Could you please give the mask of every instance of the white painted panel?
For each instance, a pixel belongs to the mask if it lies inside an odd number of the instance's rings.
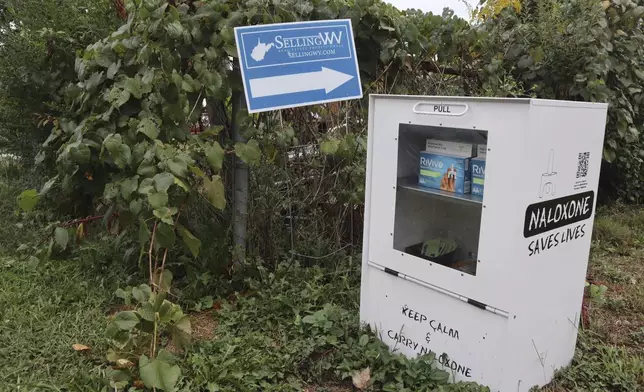
[[[516,185],[523,172],[520,163],[524,154],[522,141],[528,131],[525,121],[530,107],[527,103],[495,105],[497,101],[462,100],[468,104],[468,111],[462,116],[430,116],[413,113],[413,108],[421,99],[417,97],[374,98],[373,114],[373,127],[370,136],[373,140],[372,183],[370,202],[370,253],[374,262],[415,277],[504,310],[508,308],[511,296],[503,282],[509,278],[507,272],[508,264],[515,260],[520,249],[515,239],[522,231],[522,220],[518,218],[524,214],[525,207],[512,194],[517,191]],[[483,203],[486,207],[482,210],[478,257],[480,261],[475,277],[393,250],[393,234],[395,210],[398,151],[398,130],[401,123],[408,123],[448,128],[475,129],[488,131],[488,152],[486,174],[486,189]],[[518,164],[507,165],[507,161]],[[505,250],[501,255],[499,249]]]
[[[553,106],[549,101],[546,105],[539,104],[531,106],[529,122],[531,131],[523,142],[527,147],[525,159],[533,164],[524,166],[525,176],[520,186],[527,190],[516,195],[525,209],[530,205],[590,191],[595,192],[592,213],[589,218],[525,238],[522,234],[518,242],[521,247],[516,264],[508,270],[513,278],[509,282],[509,287],[520,298],[520,302],[512,307],[518,323],[510,338],[515,341],[517,360],[513,361],[514,372],[521,375],[522,383],[529,386],[546,384],[551,380],[554,371],[570,364],[574,351],[590,248],[597,189],[600,171],[606,111],[572,106]],[[545,172],[554,172],[555,195],[541,192],[541,178]],[[589,153],[586,176],[577,177],[580,161],[579,153]],[[552,169],[548,169],[550,153],[554,150],[554,164]],[[543,245],[538,252],[534,251],[536,242]]]
[[[438,357],[446,352],[447,362],[444,357],[440,359],[443,368],[451,373],[453,381],[475,381],[491,387],[494,390],[498,390],[503,374],[504,353],[508,326],[508,318],[475,307],[452,297],[405,280],[391,276],[374,268],[370,268],[368,288],[368,310],[365,315],[365,319],[377,332],[383,341],[395,350],[412,357],[432,351]],[[476,322],[471,322],[475,316]]]

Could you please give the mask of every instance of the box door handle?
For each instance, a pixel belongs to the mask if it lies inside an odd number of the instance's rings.
[[[416,114],[427,115],[454,116],[462,116],[468,111],[469,107],[466,103],[452,103],[430,102],[422,102],[422,101],[415,104],[412,111]]]

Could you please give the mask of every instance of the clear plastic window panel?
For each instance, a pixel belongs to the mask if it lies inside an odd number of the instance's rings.
[[[485,162],[487,158],[487,131],[401,124],[399,128],[398,148],[397,192],[395,210],[394,249],[418,257],[426,261],[472,275],[476,275],[478,250],[485,181]]]

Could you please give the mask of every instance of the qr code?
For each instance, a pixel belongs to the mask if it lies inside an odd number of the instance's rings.
[[[578,154],[578,165],[576,177],[579,178],[586,177],[588,173],[588,164],[589,160],[590,152],[583,152]]]

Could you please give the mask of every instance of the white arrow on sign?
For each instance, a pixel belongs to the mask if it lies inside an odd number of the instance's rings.
[[[354,78],[354,76],[330,69],[325,67],[321,67],[321,71],[312,72],[252,79],[249,80],[251,94],[253,98],[258,98],[283,94],[304,92],[323,89],[327,94]]]

